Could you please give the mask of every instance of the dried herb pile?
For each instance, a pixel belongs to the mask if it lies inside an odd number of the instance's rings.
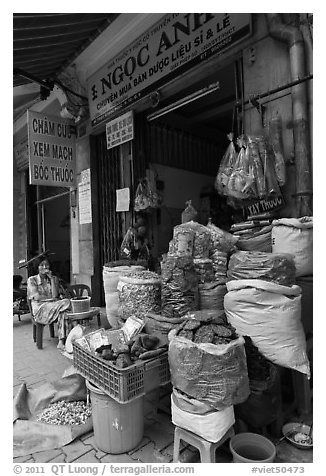
[[[176,328],[176,336],[185,338],[197,344],[205,343],[218,344],[227,344],[233,340],[238,338],[236,331],[230,324],[226,322],[225,317],[216,317],[212,320],[205,321],[201,321],[193,317],[188,318]],[[200,314],[196,313],[193,315],[196,316],[200,318]]]
[[[137,271],[129,273],[124,276],[121,276],[118,286],[119,294],[119,314],[122,319],[125,320],[132,315],[143,317],[144,314],[148,312],[159,313],[161,306],[161,279],[158,274],[150,271]]]
[[[37,420],[41,422],[56,425],[76,425],[85,424],[86,420],[91,416],[91,405],[81,401],[69,402],[62,400],[55,403],[50,404],[47,408],[44,409],[40,415],[38,415]]]
[[[198,279],[192,256],[183,256],[169,255],[164,257],[161,263],[161,277],[162,281],[161,294],[161,314],[170,318],[177,318],[181,317],[189,311],[198,309]]]

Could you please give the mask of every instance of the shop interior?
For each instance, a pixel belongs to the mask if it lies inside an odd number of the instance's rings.
[[[147,153],[149,157],[150,169],[155,181],[156,188],[162,200],[161,206],[156,210],[149,213],[156,213],[153,229],[158,230],[154,239],[153,247],[157,256],[167,252],[172,235],[173,227],[181,222],[181,214],[186,206],[186,202],[190,200],[198,213],[196,221],[206,225],[209,218],[220,228],[228,230],[235,220],[235,210],[228,205],[225,198],[218,195],[214,187],[214,182],[220,161],[229,143],[227,136],[232,130],[236,137],[241,129],[240,114],[236,114],[235,104],[239,95],[240,88],[239,84],[238,63],[232,63],[197,82],[166,100],[162,99],[154,112],[147,115],[149,142]],[[208,88],[218,83],[217,87],[204,94]]]

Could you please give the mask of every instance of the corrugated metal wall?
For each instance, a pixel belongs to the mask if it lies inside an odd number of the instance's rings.
[[[119,254],[121,231],[121,224],[120,215],[115,212],[116,206],[116,189],[120,187],[120,160],[119,147],[117,147],[107,150],[105,134],[102,134],[97,137],[96,146],[98,181],[98,197],[99,211],[98,209],[99,223],[100,253],[100,263],[101,267],[109,261],[119,260]]]
[[[139,116],[137,126],[137,134],[143,138],[142,148],[147,162],[156,163],[185,170],[214,176],[216,173],[217,159],[223,156],[224,150],[218,145],[184,131],[169,127],[159,122],[148,122],[144,116]]]

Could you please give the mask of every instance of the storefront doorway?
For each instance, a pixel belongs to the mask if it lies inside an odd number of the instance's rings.
[[[70,207],[69,190],[66,188],[27,185],[27,195],[28,259],[45,250],[49,250],[52,267],[56,275],[67,283],[70,283],[71,278],[70,271]],[[32,271],[33,270],[29,270],[29,275]]]
[[[242,123],[241,110],[236,109],[236,104],[243,96],[242,63],[240,59],[217,70],[206,77],[194,82],[192,86],[163,100],[156,109],[146,111],[143,118],[144,135],[146,139],[145,154],[149,159],[152,170],[163,197],[162,207],[156,213],[156,230],[154,247],[158,256],[167,251],[169,242],[172,237],[173,227],[181,222],[181,214],[186,205],[189,199],[198,212],[197,221],[205,225],[210,217],[217,226],[226,230],[231,226],[233,209],[226,204],[226,199],[218,195],[214,187],[214,183],[220,162],[229,144],[228,133],[233,132],[235,138],[242,133]],[[198,95],[198,99],[187,101],[198,93],[207,90],[209,85],[219,83],[218,89],[206,95]]]

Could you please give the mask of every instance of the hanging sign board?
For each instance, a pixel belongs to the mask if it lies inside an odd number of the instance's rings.
[[[246,216],[246,219],[253,218],[256,216],[264,214],[268,212],[274,211],[284,207],[285,203],[283,196],[280,193],[280,195],[270,198],[254,201],[244,207],[244,212]]]
[[[92,126],[102,123],[112,114],[127,107],[169,81],[212,56],[219,54],[251,34],[251,13],[170,13],[157,23],[89,78],[87,86]]]
[[[28,137],[30,176],[30,184],[47,186],[74,187],[76,182],[76,146],[75,148],[76,129],[72,122],[58,117],[32,111],[28,111]]]
[[[28,141],[28,137],[26,136],[15,146],[14,147],[14,154],[16,162],[16,166],[18,171],[23,171],[27,169],[29,165],[29,154]]]
[[[133,112],[131,111],[111,121],[106,124],[106,129],[107,149],[110,149],[114,147],[122,144],[134,138],[134,129]]]
[[[78,198],[79,204],[78,202],[79,216],[79,224],[83,224],[92,223],[91,195],[91,186],[90,169],[87,169],[81,172],[81,181],[78,185]]]

